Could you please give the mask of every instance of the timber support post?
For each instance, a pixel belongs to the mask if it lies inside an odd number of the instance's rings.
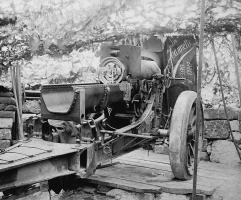
[[[200,117],[201,111],[200,113],[201,107],[201,87],[202,71],[203,51],[204,33],[205,13],[205,0],[202,0],[201,5],[200,27],[199,50],[199,61],[198,65],[197,82],[197,96],[196,105],[197,119],[195,136],[194,159],[194,166],[193,181],[193,185],[192,200],[195,200],[196,198],[197,179],[197,175],[198,155],[198,150],[200,123]]]

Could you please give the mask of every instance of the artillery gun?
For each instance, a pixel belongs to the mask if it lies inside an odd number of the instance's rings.
[[[41,110],[42,118],[69,121],[62,124],[57,131],[59,135],[64,134],[70,137],[66,140],[62,142],[76,142],[78,139],[80,144],[86,142],[92,143],[94,147],[93,166],[86,166],[86,160],[82,167],[94,169],[106,160],[114,158],[141,146],[145,145],[158,140],[168,141],[170,154],[170,161],[173,172],[176,178],[184,180],[191,178],[194,153],[194,138],[196,127],[196,67],[196,42],[194,36],[185,36],[179,37],[168,37],[165,43],[154,37],[152,37],[144,43],[143,47],[127,45],[119,45],[119,46],[104,44],[101,48],[101,60],[99,68],[99,79],[101,83],[86,84],[54,85],[46,85],[42,87],[41,94]],[[51,128],[45,128],[50,131],[43,132],[45,138],[49,138],[49,134],[52,134]],[[81,161],[88,157],[86,150],[81,156]],[[202,139],[202,127],[200,133]]]
[[[177,179],[186,180],[191,178],[194,159],[194,145],[197,119],[196,104],[197,67],[196,56],[196,38],[192,36],[168,36],[164,42],[154,36],[144,42],[143,46],[102,44],[100,52],[101,59],[98,76],[99,83],[54,85],[43,85],[41,91],[41,115],[43,122],[42,134],[43,139],[52,142],[78,144],[82,150],[75,157],[74,169],[82,179],[93,174],[97,168],[114,158],[138,148],[152,143],[158,140],[167,143],[169,147],[170,164],[174,175]],[[203,119],[201,115],[200,137],[200,143],[202,143],[203,125]],[[56,189],[56,182],[49,180],[50,188]]]

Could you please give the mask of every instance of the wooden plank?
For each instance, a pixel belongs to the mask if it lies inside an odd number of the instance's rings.
[[[51,150],[51,151],[32,157],[27,158],[11,163],[1,164],[0,167],[0,172],[2,172],[29,164],[45,160],[63,155],[75,153],[79,151],[81,151],[87,148],[90,144],[81,144],[81,146],[77,144],[65,144],[49,142],[42,140],[43,139],[32,138],[31,140],[27,141],[21,142],[8,148],[4,154],[0,154],[0,160],[2,156],[5,156],[8,151],[13,150],[13,149],[17,151],[15,148],[19,145],[23,144],[23,146],[33,147],[33,149],[39,148],[40,149],[47,149]]]
[[[173,179],[173,174],[172,174],[169,162],[169,158],[167,155],[157,154],[152,152],[146,153],[148,152],[142,149],[141,150],[137,150],[116,159],[114,160],[120,163],[113,166],[97,170],[95,175],[90,178],[91,182],[105,185],[126,190],[144,192],[144,188],[157,188],[152,191],[156,193],[161,191],[176,194],[188,194],[192,193],[193,186],[192,184],[192,180],[186,181],[180,181]],[[224,166],[219,164],[207,162],[201,162],[200,167],[198,171],[197,186],[197,193],[208,195],[212,195],[217,187],[225,183],[225,181],[229,179],[229,175],[234,176],[238,173],[240,173],[241,169],[238,171],[233,169],[228,171],[228,176],[223,172],[228,168]],[[140,188],[140,183],[143,188]],[[216,170],[216,166],[218,166]]]
[[[150,150],[149,155],[146,150],[140,149],[139,149],[132,152],[117,158],[117,162],[120,158],[120,160],[131,160],[135,162],[141,162],[139,163],[145,162],[149,163],[152,165],[156,165],[160,164],[161,165],[170,164],[168,155],[161,154],[157,154],[151,151]],[[199,171],[201,170],[204,172],[210,172],[214,173],[223,174],[224,172],[230,175],[230,176],[233,175],[240,173],[241,173],[240,163],[237,163],[237,166],[233,166],[231,167],[227,165],[218,163],[207,162],[205,161],[200,161],[199,164]]]
[[[147,193],[161,193],[160,187],[153,185],[148,185],[144,183],[126,180],[125,179],[108,177],[94,174],[96,175],[93,175],[87,179],[84,179],[84,181],[89,183],[98,184],[110,187],[126,190],[134,192]]]
[[[130,160],[131,162],[130,163],[134,162],[135,164],[140,165],[144,164],[146,167],[145,163],[151,167],[158,169],[168,170],[168,168],[171,170],[169,162],[169,157],[168,155],[160,154],[156,154],[150,151],[148,156],[147,151],[140,149],[137,150],[116,159],[117,161],[122,162],[122,161],[126,163],[127,164]],[[216,177],[219,176],[224,177],[224,170],[226,175],[227,173],[228,175],[225,177],[235,175],[241,173],[241,170],[240,165],[234,166],[231,167],[223,164],[201,161],[199,163],[199,175],[202,176],[210,176],[218,178]]]
[[[117,164],[117,165],[97,170],[95,175],[97,175],[102,178],[99,182],[100,184],[104,176],[105,178],[105,182],[110,179],[113,181],[113,179],[119,180],[119,179],[130,182],[129,185],[135,186],[135,183],[140,183],[145,184],[148,186],[154,186],[159,187],[161,191],[164,191],[169,193],[178,194],[188,194],[192,193],[192,180],[188,181],[176,181],[173,176],[172,172],[143,167],[137,166],[133,166],[126,164]],[[219,184],[216,184],[215,180],[211,181],[207,178],[202,177],[198,177],[198,193],[207,195],[211,195]],[[121,181],[118,187],[121,187]]]
[[[152,169],[162,170],[165,171],[172,172],[170,165],[165,163],[157,163],[152,161],[140,160],[129,158],[118,158],[114,160],[123,164],[136,166],[140,167],[144,167]]]
[[[161,192],[159,191],[164,192],[176,194],[191,194],[192,192],[192,182],[178,181],[171,180],[169,181],[160,182],[159,176],[155,179],[150,178],[149,181],[144,180],[142,175],[140,175],[140,179],[139,180],[133,179],[133,177],[128,179],[121,177],[120,178],[117,173],[116,178],[109,175],[95,174],[89,178],[90,182],[97,184],[104,185],[116,188],[124,189],[137,192],[152,192],[156,193]],[[197,188],[197,192],[201,194],[210,195],[212,195],[215,190],[218,186],[208,184],[204,185],[205,184],[201,185],[198,182]],[[108,171],[108,172],[110,173],[109,169]],[[146,190],[148,189],[149,191]]]
[[[99,175],[111,177],[115,177],[122,178],[130,180],[135,180],[140,182],[143,181],[150,182],[153,180],[157,180],[160,182],[162,182],[171,181],[174,177],[172,173],[172,172],[165,171],[161,170],[154,169],[143,167],[139,167],[123,164],[120,163],[109,167],[107,168],[98,169],[96,172],[97,175]]]
[[[150,161],[145,161],[137,160],[129,158],[121,159],[123,158],[119,158],[114,160],[116,161],[123,164],[139,167],[143,167],[147,168],[160,170],[167,171],[171,173],[173,173],[169,164],[157,163]],[[198,173],[199,177],[210,178],[217,180],[225,180],[229,179],[230,176],[227,176],[227,174],[224,174],[223,171],[219,172],[221,171],[215,172],[213,169],[212,171],[200,169],[199,168]],[[240,173],[236,171],[236,175],[238,173]]]
[[[120,157],[123,158],[131,158],[141,160],[149,161],[153,161],[158,163],[161,162],[159,163],[164,163],[168,164],[170,163],[169,158],[169,156],[167,155],[161,154],[157,154],[151,151],[149,151],[149,152],[143,149],[140,149],[136,150],[130,153],[126,154]]]
[[[0,128],[12,128],[13,123],[13,119],[11,118],[0,118]]]

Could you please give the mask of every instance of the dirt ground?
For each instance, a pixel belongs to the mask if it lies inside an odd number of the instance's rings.
[[[216,190],[213,196],[213,200],[234,200],[241,200],[241,196],[240,192],[241,188],[241,162],[235,166],[232,166],[233,168],[234,169],[240,173],[235,176],[231,176],[230,178],[226,179],[225,180],[223,184]],[[223,173],[225,174],[226,172],[224,171]],[[217,198],[218,196],[219,198],[219,199]]]

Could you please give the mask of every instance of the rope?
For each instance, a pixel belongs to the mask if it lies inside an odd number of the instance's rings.
[[[235,70],[237,80],[239,95],[239,105],[241,105],[241,89],[240,76],[238,68],[238,60],[236,47],[235,42],[235,37],[233,33],[231,36],[232,39],[233,51],[234,58]]]
[[[223,86],[221,77],[220,72],[220,68],[219,68],[217,56],[215,47],[214,42],[213,38],[212,40],[211,38],[211,43],[214,54],[216,66],[217,68],[217,72],[220,85],[221,94],[223,103],[224,109],[226,120],[228,124],[228,128],[231,136],[231,138],[233,142],[237,152],[240,160],[241,160],[241,157],[238,146],[237,145],[234,140],[234,136],[233,135],[232,130],[229,119],[229,116],[228,116],[226,104],[223,91]]]

